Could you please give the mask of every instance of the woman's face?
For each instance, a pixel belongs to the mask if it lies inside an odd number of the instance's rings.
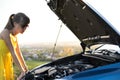
[[[22,35],[28,26],[25,26],[23,29],[22,26],[20,24],[16,23],[14,25],[14,30],[15,34],[19,34],[20,32]]]

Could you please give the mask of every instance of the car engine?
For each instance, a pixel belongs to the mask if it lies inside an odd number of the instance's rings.
[[[90,69],[94,68],[98,66],[104,65],[110,63],[108,62],[104,62],[100,60],[95,59],[94,61],[93,58],[89,58],[85,59],[81,59],[77,60],[78,59],[71,61],[73,60],[69,61],[65,62],[67,61],[61,61],[61,63],[60,65],[58,61],[58,64],[53,64],[55,65],[51,64],[41,67],[39,67],[32,71],[27,73],[24,78],[24,79],[21,80],[50,80],[59,79],[64,77],[67,76],[80,72]]]
[[[80,72],[85,70],[93,68],[94,66],[90,64],[83,63],[80,61],[75,61],[75,62],[70,64],[70,63],[66,65],[57,65],[53,66],[49,67],[51,66],[46,67],[36,70],[35,71],[35,72],[30,73],[32,72],[28,72],[28,74],[26,74],[26,76],[25,80],[29,80],[27,79],[31,80],[49,80],[58,79],[66,76]],[[42,71],[44,72],[41,72]],[[31,79],[30,78],[31,76]]]
[[[74,61],[76,62],[73,64],[63,65],[55,66],[52,68],[48,70],[48,74],[50,77],[50,78],[54,79],[58,79],[66,76],[80,72],[85,70],[93,68],[94,66],[89,64],[85,64],[78,61]]]

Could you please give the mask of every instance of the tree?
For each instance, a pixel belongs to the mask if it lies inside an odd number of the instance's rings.
[[[69,47],[64,47],[63,49],[59,54],[60,57],[64,57],[73,55],[74,53],[74,52],[73,48]]]

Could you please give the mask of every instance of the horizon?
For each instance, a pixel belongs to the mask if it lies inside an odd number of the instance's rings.
[[[21,47],[54,47],[55,45],[55,43],[53,42],[41,42],[37,43],[32,43],[20,44]],[[65,47],[71,46],[80,47],[80,45],[81,47],[80,42],[75,42],[71,41],[73,42],[60,42],[56,43],[56,47],[61,46],[65,46],[63,47],[67,46]]]

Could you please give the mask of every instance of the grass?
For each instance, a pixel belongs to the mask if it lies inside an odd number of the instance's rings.
[[[40,65],[47,63],[49,61],[40,61],[36,60],[32,60],[30,61],[26,61],[26,63],[28,67],[29,71],[30,70]],[[19,77],[20,72],[21,71],[17,68],[18,67],[14,65],[14,69],[15,79],[18,75]]]
[[[30,70],[36,67],[37,66],[47,63],[47,61],[37,61],[33,60],[31,61],[26,61],[26,63],[28,67],[29,71]]]

